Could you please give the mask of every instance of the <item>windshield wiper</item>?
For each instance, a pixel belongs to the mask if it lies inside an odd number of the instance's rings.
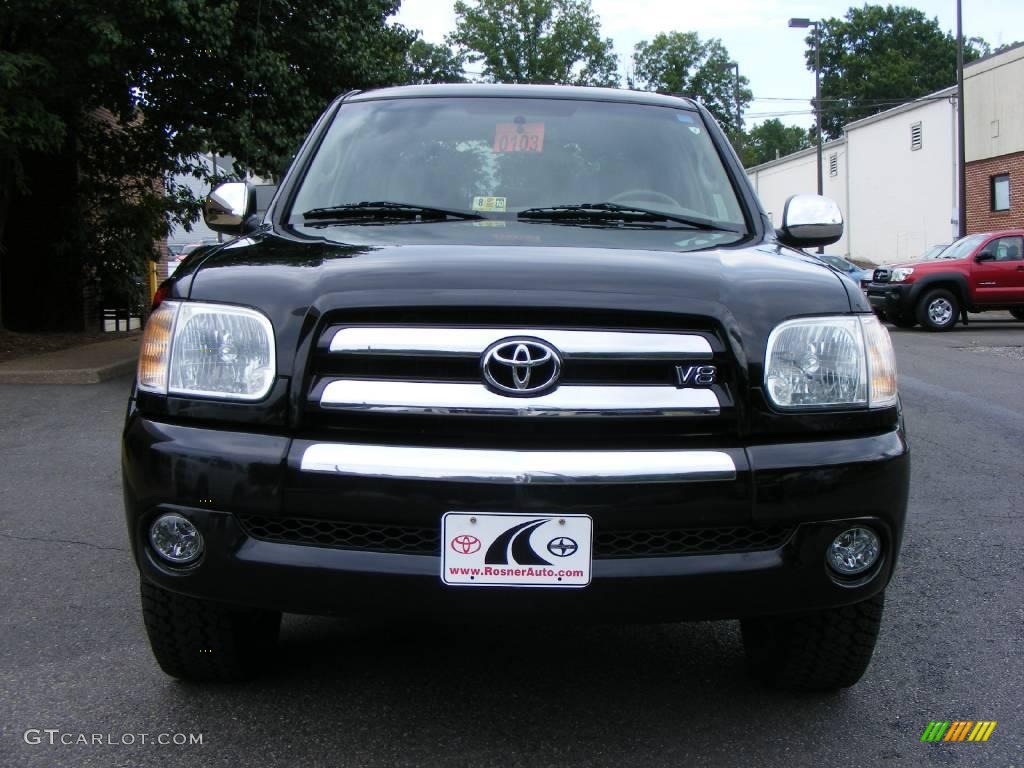
[[[452,218],[462,220],[477,220],[485,218],[477,213],[472,212],[388,201],[363,201],[313,209],[306,211],[302,214],[305,220],[321,220],[342,221],[364,219],[385,219],[441,221]]]
[[[518,212],[518,218],[545,221],[568,221],[601,222],[617,221],[630,222],[669,222],[682,224],[696,229],[738,231],[733,227],[724,226],[709,219],[681,216],[661,211],[607,202],[599,203],[584,203],[532,208]]]

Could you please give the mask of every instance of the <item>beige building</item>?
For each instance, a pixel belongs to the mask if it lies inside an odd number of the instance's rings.
[[[793,194],[815,194],[817,190],[817,167],[816,148],[811,148],[747,170],[747,174],[775,226],[780,224],[786,199]],[[842,139],[823,144],[823,194],[833,199],[839,204],[845,220],[847,209],[846,141]],[[839,243],[828,247],[827,252],[845,255],[848,251],[848,227]]]
[[[957,122],[955,86],[844,126],[844,137],[823,146],[823,193],[838,202],[846,223],[844,238],[826,251],[879,264],[914,259],[933,245],[951,242],[958,233]],[[1024,44],[969,64],[965,69],[966,138],[969,232],[1024,226]],[[789,194],[816,192],[816,150],[812,148],[746,170],[763,204],[777,225]]]
[[[915,258],[933,245],[952,241],[955,229],[956,171],[955,142],[956,120],[953,87],[921,99],[847,125],[842,139],[826,143],[823,148],[823,194],[839,203],[845,222],[843,239],[825,250],[830,253],[877,263],[890,263]],[[816,148],[811,148],[747,170],[747,174],[774,222],[778,222],[787,196],[797,193],[816,192]]]
[[[845,136],[849,159],[847,181],[848,203],[845,209],[849,231],[848,254],[878,263],[900,262],[917,258],[934,245],[951,242],[957,235],[957,180],[955,88],[949,88],[919,100],[846,125]]]
[[[973,63],[965,69],[965,99],[966,169],[969,233],[1011,228],[1024,228],[1024,45],[1019,45],[1001,53]]]

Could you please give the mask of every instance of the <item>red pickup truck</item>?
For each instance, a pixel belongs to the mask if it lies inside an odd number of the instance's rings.
[[[867,289],[868,299],[876,313],[899,327],[911,327],[918,324],[931,332],[952,329],[959,315],[967,322],[966,313],[1008,309],[1016,319],[1024,321],[1024,230],[1017,229],[995,232],[972,234],[953,243],[936,258],[877,268]]]

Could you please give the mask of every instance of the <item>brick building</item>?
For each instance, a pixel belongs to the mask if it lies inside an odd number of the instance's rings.
[[[965,66],[964,86],[965,110],[967,209],[967,231],[971,233],[1010,228],[1024,228],[1024,44],[1020,44]]]

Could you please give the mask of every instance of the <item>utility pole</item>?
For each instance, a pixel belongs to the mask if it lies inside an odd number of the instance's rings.
[[[815,55],[815,96],[814,105],[817,139],[817,192],[819,196],[823,195],[823,136],[821,90],[820,20],[815,21],[805,18],[791,18],[788,23],[789,28],[804,28],[813,27],[814,31]],[[824,253],[824,247],[818,247],[818,253]]]
[[[742,120],[740,94],[740,76],[738,63],[734,62],[732,65],[735,71],[735,83],[734,94],[736,114],[736,129],[738,135],[742,129]]]
[[[823,164],[822,160],[823,142],[822,108],[821,95],[821,70],[820,47],[820,22],[813,22],[815,38],[815,108],[817,131],[817,192],[820,197],[823,193]],[[819,253],[823,253],[823,249],[819,249]]]
[[[959,238],[964,237],[967,233],[967,195],[966,172],[965,121],[963,50],[962,11],[962,0],[957,0],[956,6],[957,28],[957,102],[958,124],[958,177],[959,187],[958,224]]]

